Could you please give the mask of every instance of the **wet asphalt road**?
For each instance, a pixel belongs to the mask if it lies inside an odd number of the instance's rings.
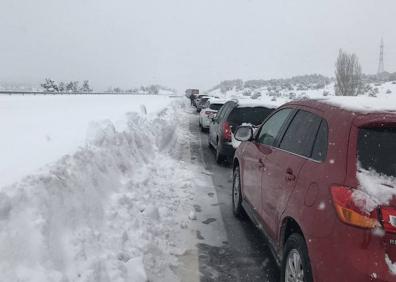
[[[191,157],[196,161],[201,162],[204,168],[212,174],[211,177],[217,193],[218,203],[228,239],[221,247],[216,247],[201,243],[198,245],[199,253],[199,269],[201,276],[200,281],[279,281],[279,269],[263,235],[249,220],[239,220],[234,217],[232,213],[232,195],[231,191],[232,183],[232,168],[225,165],[220,166],[216,164],[213,150],[209,148],[207,133],[202,133],[199,128],[198,123],[198,115],[195,115],[190,118],[190,129],[193,135],[197,137],[196,142],[191,142]]]

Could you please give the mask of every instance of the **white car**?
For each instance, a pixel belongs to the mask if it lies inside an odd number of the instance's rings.
[[[214,98],[212,98],[208,100],[203,108],[200,112],[199,121],[199,125],[201,129],[201,131],[205,131],[208,130],[212,118],[215,117],[219,109],[223,106],[226,101],[227,100],[222,100]]]

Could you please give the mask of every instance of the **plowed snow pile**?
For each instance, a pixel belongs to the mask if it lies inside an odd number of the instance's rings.
[[[159,95],[91,95],[0,95],[0,127],[1,131],[0,146],[0,187],[12,184],[25,176],[34,174],[45,165],[77,150],[81,144],[84,144],[86,131],[91,121],[95,120],[110,119],[117,128],[124,125],[124,113],[131,111],[139,112],[144,109],[150,114],[161,110],[171,102],[171,97]]]
[[[93,123],[88,131],[87,144],[71,155],[66,155],[52,165],[47,173],[27,177],[17,184],[3,188],[0,194],[0,281],[119,281],[172,280],[174,275],[170,269],[177,264],[176,256],[184,251],[188,221],[188,214],[191,209],[192,192],[188,188],[194,172],[190,165],[177,156],[177,152],[187,147],[184,143],[189,133],[176,124],[186,122],[180,114],[180,104],[174,104],[152,117],[134,113],[127,114],[125,130],[117,130],[111,120]]]

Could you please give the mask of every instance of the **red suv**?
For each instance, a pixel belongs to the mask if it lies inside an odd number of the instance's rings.
[[[270,115],[255,133],[249,127],[241,126],[236,133],[236,138],[243,142],[236,151],[233,162],[233,210],[237,218],[247,214],[265,234],[269,241],[273,252],[281,267],[283,281],[396,281],[396,226],[395,178],[396,174],[396,113],[388,112],[371,112],[355,111],[325,100],[306,100],[285,104]]]

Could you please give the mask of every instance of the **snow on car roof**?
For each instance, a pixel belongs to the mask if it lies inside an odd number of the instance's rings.
[[[350,97],[342,96],[331,96],[333,97],[328,97],[321,99],[317,99],[317,101],[325,103],[347,110],[357,112],[367,113],[376,112],[396,112],[396,97],[388,96],[390,97],[380,97],[358,96],[348,96]]]
[[[214,98],[213,97],[209,99],[209,102],[212,104],[223,104],[227,102],[229,100],[224,99]]]
[[[269,99],[259,99],[255,100],[249,99],[237,99],[238,107],[261,107],[272,108],[276,108],[285,103],[286,102],[282,99],[271,100]]]
[[[206,94],[199,94],[195,96],[197,97],[196,98],[210,97]]]

